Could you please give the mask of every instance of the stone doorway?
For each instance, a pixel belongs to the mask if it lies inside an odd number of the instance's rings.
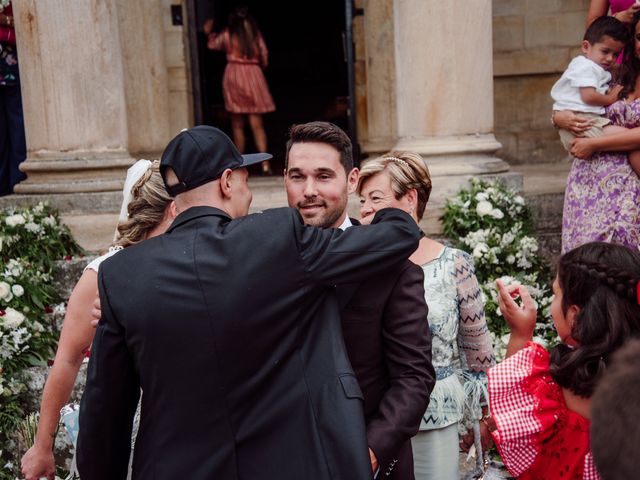
[[[345,29],[345,0],[329,0],[313,4],[315,9],[303,8],[300,0],[281,0],[277,2],[226,0],[191,0],[189,7],[190,18],[190,40],[195,123],[215,125],[231,135],[230,119],[224,108],[222,93],[222,76],[226,62],[224,53],[207,50],[202,25],[207,18],[215,18],[215,31],[225,26],[228,13],[239,3],[246,4],[260,26],[269,50],[269,66],[264,72],[276,105],[276,111],[263,116],[268,139],[268,151],[274,155],[273,174],[280,175],[283,169],[287,130],[291,124],[320,119],[333,122],[348,131],[349,91],[348,72],[344,47]],[[250,133],[247,129],[247,152],[255,151]]]

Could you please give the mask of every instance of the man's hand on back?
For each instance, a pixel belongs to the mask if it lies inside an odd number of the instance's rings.
[[[96,297],[94,301],[93,308],[91,312],[92,315],[91,324],[94,328],[96,328],[101,318],[101,309],[100,300],[98,292],[96,292]]]

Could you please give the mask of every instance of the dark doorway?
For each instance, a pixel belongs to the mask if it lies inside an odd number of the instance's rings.
[[[274,174],[281,174],[283,169],[286,137],[289,125],[315,120],[329,120],[349,132],[349,85],[345,49],[345,0],[328,0],[308,4],[314,9],[303,7],[306,3],[299,0],[260,1],[218,0],[193,0],[189,6],[191,19],[191,52],[196,122],[217,126],[231,136],[230,119],[224,108],[222,93],[222,76],[226,64],[225,53],[207,50],[203,26],[207,18],[215,18],[214,30],[218,31],[226,26],[228,14],[238,4],[245,4],[260,26],[269,51],[269,66],[264,72],[276,105],[276,111],[264,115],[263,119],[268,139],[268,151],[275,155],[272,163]],[[255,151],[251,134],[247,125],[247,152]]]

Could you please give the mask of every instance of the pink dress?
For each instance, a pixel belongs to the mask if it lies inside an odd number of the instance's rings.
[[[223,77],[223,94],[226,110],[233,113],[250,114],[260,114],[275,111],[275,106],[262,70],[267,64],[268,51],[262,35],[258,36],[257,42],[258,52],[257,56],[250,58],[243,56],[232,46],[229,33],[226,29],[219,33],[210,33],[208,39],[208,48],[214,50],[221,50],[227,53],[227,63]]]
[[[615,15],[617,13],[626,10],[635,3],[635,0],[610,0],[609,2],[611,13],[611,15]]]

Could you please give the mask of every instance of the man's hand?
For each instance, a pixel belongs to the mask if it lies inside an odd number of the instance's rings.
[[[96,297],[94,301],[93,308],[91,312],[92,316],[91,325],[95,328],[96,328],[101,318],[101,309],[100,300],[98,292],[96,292]]]
[[[375,474],[379,467],[377,458],[373,451],[369,447],[369,452],[372,469],[372,472]]]

